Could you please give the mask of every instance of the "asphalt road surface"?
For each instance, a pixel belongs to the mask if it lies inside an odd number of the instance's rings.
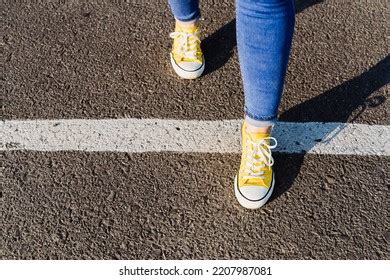
[[[335,259],[386,259],[390,258],[389,203],[389,157],[376,155],[352,155],[275,153],[276,189],[270,202],[257,211],[242,209],[235,200],[232,183],[241,156],[237,153],[155,152],[140,153],[64,151],[48,152],[10,149],[1,151],[0,218],[0,258],[5,259]],[[171,69],[168,57],[171,42],[168,35],[174,25],[166,1],[68,1],[34,1],[30,2],[6,0],[0,3],[2,22],[1,50],[2,120],[48,119],[106,119],[123,118],[195,120],[225,120],[242,118],[243,97],[235,39],[234,1],[202,0],[203,47],[207,61],[205,74],[195,81],[179,80]],[[390,6],[384,1],[310,1],[297,1],[296,30],[280,117],[283,122],[333,122],[389,126],[390,41],[389,36]],[[374,145],[378,135],[372,135],[372,141],[366,145]]]

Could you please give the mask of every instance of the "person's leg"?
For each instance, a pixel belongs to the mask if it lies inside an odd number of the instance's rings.
[[[243,81],[245,97],[245,109],[246,119],[249,125],[260,126],[267,126],[271,125],[276,121],[279,104],[281,99],[294,28],[295,13],[293,0],[237,0],[237,43],[240,65]]]
[[[242,154],[240,170],[235,180],[235,195],[242,206],[249,208],[258,208],[265,204],[271,195],[275,182],[272,168],[273,162],[271,150],[276,147],[276,139],[270,136],[271,130],[277,118],[278,109],[282,94],[294,28],[295,13],[294,8],[294,0],[237,0],[237,43],[241,72],[243,80],[245,99],[245,119],[242,131]]]
[[[187,79],[193,79],[199,77],[204,71],[205,64],[200,42],[200,28],[198,22],[200,17],[199,0],[169,0],[169,2],[171,9],[176,21],[175,31],[169,35],[174,39],[171,55],[171,64],[176,73],[181,77]]]

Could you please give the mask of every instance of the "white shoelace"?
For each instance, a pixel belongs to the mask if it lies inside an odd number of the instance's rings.
[[[174,39],[178,38],[179,42],[180,48],[177,54],[185,58],[192,59],[197,59],[197,51],[196,47],[194,50],[193,46],[196,46],[196,43],[200,42],[200,37],[199,39],[198,33],[190,34],[192,33],[180,32],[174,32],[170,33],[170,38]]]
[[[253,145],[252,153],[247,154],[246,168],[245,173],[249,174],[243,177],[243,179],[252,179],[257,178],[264,179],[264,170],[261,170],[266,166],[271,167],[274,163],[271,151],[273,149],[277,146],[277,140],[272,137],[267,137],[257,141],[247,140],[247,145]],[[274,141],[274,145],[268,145],[266,140]],[[245,147],[248,149],[250,147]]]

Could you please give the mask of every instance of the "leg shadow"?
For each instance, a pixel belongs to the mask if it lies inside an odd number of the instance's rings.
[[[324,1],[325,0],[295,0],[295,7],[296,13],[299,13],[310,7],[320,3]]]
[[[224,66],[233,54],[233,50],[236,46],[236,19],[232,19],[232,20],[202,41],[202,48],[204,51],[205,59],[206,63],[205,70],[203,75],[206,75]],[[296,0],[295,8],[297,14],[308,8],[319,3],[323,2],[323,0]]]
[[[203,40],[202,41],[202,50],[205,50],[204,54],[206,63],[205,67],[204,76],[216,70],[225,65],[233,53],[233,50],[236,45],[236,21],[237,20],[233,19],[218,30],[214,33]]]
[[[305,150],[313,148],[316,143],[328,141],[343,129],[343,123],[356,119],[366,108],[379,106],[386,100],[386,96],[369,97],[375,92],[384,86],[390,83],[390,56],[387,56],[367,71],[354,78],[331,89],[316,97],[302,103],[282,113],[279,120],[290,122],[332,122],[332,124],[324,125],[324,129],[315,132],[310,139],[303,139],[303,135],[308,133],[294,133],[296,139],[284,139],[283,134],[279,131],[280,137],[280,141],[289,141],[281,146],[290,145],[294,145],[294,143],[306,143]],[[305,153],[300,153],[288,155],[282,153],[275,155],[276,161],[275,168],[276,180],[278,184],[270,200],[272,200],[278,197],[290,188],[300,171],[304,158]],[[351,119],[349,119],[358,108],[359,112]]]

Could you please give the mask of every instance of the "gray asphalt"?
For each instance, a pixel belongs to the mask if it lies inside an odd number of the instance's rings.
[[[271,202],[264,208],[258,211],[246,210],[240,207],[235,200],[232,184],[239,160],[239,155],[149,153],[145,154],[77,153],[68,152],[43,154],[38,152],[11,152],[5,154],[5,187],[2,192],[4,206],[1,212],[4,219],[3,230],[4,234],[3,257],[12,258],[72,258],[99,259],[124,258],[134,259],[165,258],[169,259],[184,258],[244,258],[248,259],[287,258],[317,259],[338,258],[380,259],[389,257],[389,236],[386,223],[386,195],[388,190],[385,181],[386,158],[366,157],[364,161],[357,157],[312,156],[276,155],[277,190]]]
[[[234,197],[232,181],[239,164],[239,154],[111,153],[7,151],[2,153],[0,195],[0,258],[5,259],[152,259],[161,258],[174,259],[235,258],[252,259],[388,259],[390,236],[388,218],[389,158],[372,156],[297,155],[275,154],[276,188],[271,201],[259,211],[249,211],[240,207]],[[1,1],[2,24],[1,51],[2,119],[111,118],[119,117],[193,119],[210,120],[242,118],[243,97],[235,41],[234,1],[202,1],[203,46],[207,63],[206,74],[196,81],[179,80],[170,68],[168,57],[171,42],[168,35],[174,25],[165,0],[151,2],[131,1],[118,3],[111,1],[70,2],[54,1],[29,4],[13,1]],[[385,1],[311,1],[297,1],[297,23],[284,97],[280,110],[280,119],[284,121],[326,121],[389,125],[390,53],[389,30],[390,10]]]
[[[55,0],[49,5],[42,1],[37,5],[21,5],[19,1],[3,1],[4,27],[3,43],[5,63],[4,80],[5,91],[3,117],[8,119],[23,118],[100,118],[129,116],[183,119],[229,119],[242,117],[243,97],[235,44],[234,1],[202,1],[204,36],[204,46],[207,63],[206,75],[195,81],[179,81],[171,69],[168,55],[171,42],[168,36],[173,27],[173,22],[165,0],[151,2],[131,1],[127,4],[116,1],[92,1],[88,5],[76,0],[64,5]],[[388,22],[390,18],[389,5],[385,6],[385,1],[342,1],[324,2],[311,0],[298,2],[296,31],[284,98],[281,106],[282,120],[317,121],[355,121],[363,123],[389,124],[388,112],[382,108],[388,107],[389,76],[388,72],[390,47]],[[300,106],[307,101],[311,110]]]

